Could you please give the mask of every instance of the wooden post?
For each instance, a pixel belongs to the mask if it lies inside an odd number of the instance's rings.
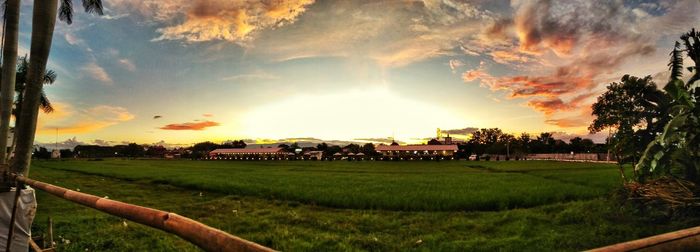
[[[54,248],[53,231],[53,225],[52,218],[50,217],[48,217],[47,234],[48,247],[46,245],[43,247]]]

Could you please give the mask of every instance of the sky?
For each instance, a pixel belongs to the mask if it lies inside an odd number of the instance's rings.
[[[56,82],[44,89],[57,110],[50,114],[40,114],[37,143],[92,144],[155,143],[173,146],[208,140],[218,142],[235,138],[261,142],[283,139],[309,138],[329,140],[385,140],[392,138],[410,143],[435,136],[437,127],[459,135],[476,128],[498,127],[513,134],[555,132],[563,137],[580,135],[600,139],[602,135],[587,136],[591,105],[609,82],[618,81],[623,74],[655,76],[660,83],[665,83],[668,56],[675,39],[700,22],[700,1],[598,1],[450,0],[330,1],[296,0],[252,1],[192,0],[103,0],[106,15],[97,16],[83,12],[77,3],[73,25],[57,22],[48,68],[59,74]],[[32,2],[24,0],[21,14],[20,55],[27,54],[30,40]]]

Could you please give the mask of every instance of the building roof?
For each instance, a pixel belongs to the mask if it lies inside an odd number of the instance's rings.
[[[249,153],[253,154],[272,153],[280,153],[284,149],[277,147],[273,148],[258,148],[252,149],[234,148],[220,149],[216,149],[210,152],[210,154],[236,154]]]
[[[458,149],[457,145],[380,145],[376,147],[376,151],[446,151],[448,150],[457,151]]]

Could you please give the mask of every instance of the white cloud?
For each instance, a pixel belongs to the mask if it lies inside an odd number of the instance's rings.
[[[130,60],[126,58],[121,58],[123,59],[119,59],[118,62],[121,66],[130,71],[135,71],[136,67],[134,63]]]
[[[97,80],[105,84],[112,84],[113,82],[112,78],[110,76],[105,70],[104,68],[103,68],[95,62],[94,61],[85,65],[82,69],[89,77],[95,80]]]

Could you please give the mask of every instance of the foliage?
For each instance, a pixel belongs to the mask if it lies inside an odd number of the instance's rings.
[[[624,75],[619,82],[614,82],[609,84],[606,91],[598,97],[597,101],[592,106],[592,115],[596,117],[589,127],[590,133],[596,133],[608,129],[611,134],[608,139],[608,146],[610,150],[614,154],[619,165],[620,175],[623,181],[627,180],[622,164],[629,162],[635,163],[641,155],[644,146],[648,144],[661,129],[662,125],[669,119],[663,112],[668,108],[669,96],[658,90],[650,75],[643,78],[628,75]]]
[[[440,145],[442,144],[439,140],[435,139],[430,139],[427,143],[427,145]]]
[[[34,154],[33,157],[39,159],[50,159],[51,157],[51,152],[48,151],[47,148],[43,147],[39,147],[39,148],[34,150]]]
[[[640,180],[657,175],[670,175],[675,167],[681,168],[684,178],[699,183],[698,172],[700,165],[700,107],[698,103],[700,99],[700,88],[697,84],[698,76],[697,65],[700,60],[700,34],[693,29],[681,37],[684,43],[687,55],[695,62],[695,66],[687,67],[692,75],[687,84],[680,78],[683,64],[679,56],[682,50],[677,46],[673,49],[670,66],[671,74],[671,81],[663,88],[672,99],[668,112],[670,119],[665,125],[662,132],[652,142],[648,144],[640,161],[636,164],[635,168],[640,174]]]
[[[14,105],[13,115],[16,117],[18,116],[21,110],[21,105],[24,99],[24,90],[26,89],[27,81],[27,77],[29,64],[29,60],[27,56],[19,57],[17,66],[15,87],[16,97]],[[41,91],[40,98],[40,106],[41,110],[45,113],[50,113],[54,111],[54,109],[51,103],[43,90]],[[57,78],[57,74],[52,70],[47,70],[44,75],[43,80],[43,84],[48,85],[53,84]]]
[[[74,156],[74,152],[70,149],[62,149],[61,148],[60,153],[61,158],[73,158]]]

